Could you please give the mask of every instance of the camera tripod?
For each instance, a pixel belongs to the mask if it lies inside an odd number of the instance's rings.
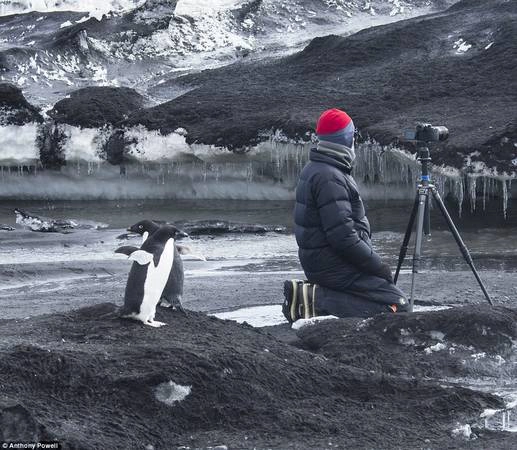
[[[413,261],[411,287],[409,303],[411,312],[413,311],[414,303],[414,296],[416,276],[420,267],[422,240],[423,234],[430,235],[430,211],[431,193],[440,211],[445,219],[452,234],[465,260],[470,267],[484,295],[490,304],[493,305],[492,301],[474,265],[473,260],[456,227],[437,189],[431,180],[429,172],[429,165],[431,161],[429,149],[425,146],[419,148],[417,161],[421,162],[421,177],[417,189],[416,197],[400,251],[398,263],[394,279],[396,285],[401,267],[406,255],[414,224],[416,217],[416,237]]]

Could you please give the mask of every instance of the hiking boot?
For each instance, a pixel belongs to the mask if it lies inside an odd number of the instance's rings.
[[[306,282],[303,283],[302,292],[303,305],[302,312],[302,317],[305,319],[309,319],[316,316],[315,306],[316,290],[317,285]]]
[[[284,283],[284,301],[282,305],[282,312],[284,316],[285,316],[289,323],[292,323],[299,319],[303,317],[302,314],[303,301],[302,294],[302,287],[304,283],[302,280],[286,280]]]

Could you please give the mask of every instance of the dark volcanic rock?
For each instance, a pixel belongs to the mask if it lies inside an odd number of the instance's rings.
[[[221,220],[202,220],[198,221],[182,221],[176,222],[173,224],[190,235],[209,235],[235,233],[239,234],[246,233],[265,233],[269,232],[286,233],[286,227],[279,225],[266,225],[254,224],[238,223]]]
[[[86,128],[93,128],[102,127],[106,125],[113,125],[126,118],[132,113],[134,113],[142,107],[144,101],[143,97],[134,90],[130,88],[98,87],[89,87],[72,92],[69,97],[59,101],[48,114],[58,123],[64,123]]]
[[[37,215],[17,209],[14,210],[16,217],[16,223],[25,227],[33,231],[44,232],[68,232],[73,229],[97,229],[106,227],[107,225],[90,221],[81,222],[67,219],[55,219]]]
[[[32,122],[42,122],[43,119],[37,109],[28,102],[19,88],[9,83],[0,83],[0,125],[16,125],[20,126]]]
[[[455,423],[474,423],[484,408],[501,408],[503,402],[494,396],[427,379],[395,377],[381,371],[372,373],[357,362],[355,367],[284,343],[264,331],[192,312],[185,315],[161,309],[157,318],[169,324],[159,330],[119,318],[115,305],[103,304],[63,314],[41,316],[24,321],[0,320],[0,379],[2,405],[22,405],[27,415],[63,444],[73,448],[176,448],[183,445],[193,448],[222,445],[232,448],[400,448],[446,448],[464,445],[464,441],[454,441],[450,434]],[[480,448],[505,448],[511,441],[506,433],[489,433],[477,430],[478,439],[469,443]],[[359,348],[365,334],[363,330],[350,349],[344,346],[342,353],[352,352],[376,359],[385,351],[382,343]],[[474,312],[470,319],[490,316],[492,309]],[[383,330],[370,325],[372,339]],[[34,426],[19,438],[32,439]],[[462,315],[448,312],[460,322]],[[400,316],[398,326],[409,316]]]
[[[195,88],[177,99],[133,115],[127,123],[131,125],[141,124],[168,133],[179,127],[188,129],[187,141],[218,145],[241,150],[261,140],[260,131],[280,129],[293,138],[307,138],[306,133],[314,129],[316,119],[323,109],[339,107],[349,111],[360,129],[385,145],[396,141],[404,129],[412,128],[419,120],[450,128],[451,137],[442,150],[434,154],[435,163],[462,167],[468,154],[479,150],[479,159],[500,170],[514,170],[510,160],[516,156],[517,80],[517,2],[464,0],[444,12],[368,29],[348,37],[330,36],[315,39],[300,53],[267,63],[242,63],[185,77],[180,81]]]

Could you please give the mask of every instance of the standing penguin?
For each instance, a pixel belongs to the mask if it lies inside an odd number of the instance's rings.
[[[180,311],[185,312],[182,306],[181,301],[183,295],[184,279],[184,271],[183,262],[180,255],[188,252],[188,247],[180,246],[176,242],[174,253],[174,261],[166,284],[161,296],[161,300],[160,305],[166,307],[174,307]],[[151,220],[144,220],[129,227],[128,231],[142,235],[143,239],[143,243],[161,227]],[[178,231],[176,238],[179,238],[188,236],[185,232]]]
[[[169,278],[175,258],[175,237],[183,233],[173,226],[161,226],[139,247],[127,246],[120,247],[114,252],[124,254],[134,261],[129,274],[125,292],[124,305],[121,311],[122,316],[140,321],[149,326],[158,327],[166,324],[154,320],[157,305]]]

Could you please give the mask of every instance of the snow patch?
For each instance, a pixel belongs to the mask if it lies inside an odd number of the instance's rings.
[[[193,17],[201,17],[207,14],[230,9],[243,1],[241,0],[179,0],[176,5],[175,14]]]
[[[69,11],[82,12],[89,12],[91,16],[100,20],[104,14],[114,12],[118,13],[129,10],[144,4],[146,0],[46,0],[3,0],[0,5],[0,16],[23,13],[34,11],[41,12]]]
[[[443,341],[445,337],[445,335],[443,332],[439,331],[430,331],[429,334],[431,338],[436,340]]]
[[[443,350],[447,348],[445,344],[441,343],[438,343],[434,345],[426,348],[425,347],[424,351],[426,354],[430,354],[434,352],[437,352]]]
[[[39,151],[36,147],[36,139],[38,131],[38,125],[35,123],[31,123],[21,126],[10,125],[4,126],[0,126],[0,144],[1,154],[0,165],[34,165],[38,163],[40,156]]]
[[[453,437],[461,437],[467,439],[467,440],[471,438],[472,434],[472,430],[470,424],[466,424],[462,426],[458,424],[458,427],[452,430],[452,433]]]
[[[467,52],[472,46],[472,44],[468,44],[464,39],[461,38],[454,42],[453,47],[456,51],[457,54],[463,54]]]
[[[167,135],[163,135],[158,131],[148,131],[144,126],[140,126],[129,129],[125,134],[128,139],[134,142],[129,148],[129,155],[140,161],[165,162],[169,161],[180,160],[182,155],[192,154],[191,148],[186,142],[185,136],[179,133],[172,133]]]
[[[101,155],[107,136],[101,129],[81,128],[67,125],[63,125],[62,129],[67,137],[63,150],[67,161],[75,162],[80,161],[92,163],[101,163],[103,159]],[[92,173],[93,168],[89,166],[88,175]]]
[[[170,380],[169,382],[158,385],[155,390],[155,395],[156,399],[169,406],[174,406],[175,403],[183,401],[191,392],[191,386],[184,386],[177,384]]]
[[[299,330],[305,327],[312,326],[324,321],[339,319],[339,318],[335,316],[330,315],[328,316],[319,316],[308,319],[300,319],[296,321],[293,323],[291,328],[294,330]]]

